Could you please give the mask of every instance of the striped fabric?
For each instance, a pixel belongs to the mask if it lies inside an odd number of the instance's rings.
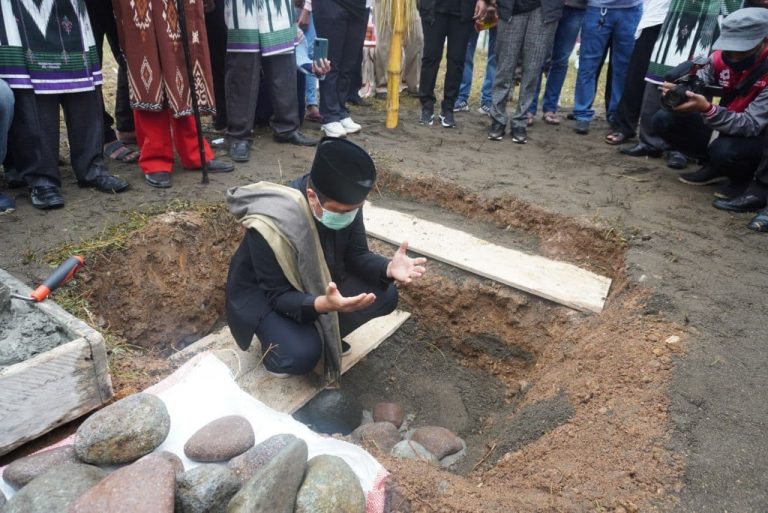
[[[291,0],[225,0],[225,17],[228,29],[227,51],[232,52],[259,52],[264,56],[273,55],[292,52],[298,41],[298,32],[293,7]]]

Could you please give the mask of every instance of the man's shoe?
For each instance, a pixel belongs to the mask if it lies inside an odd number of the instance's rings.
[[[505,133],[506,125],[501,123],[496,120],[492,118],[492,122],[488,132],[488,139],[495,141],[501,141],[503,138]]]
[[[321,125],[321,130],[325,135],[329,137],[344,138],[347,136],[347,133],[343,126],[340,122],[332,122]]]
[[[447,128],[455,128],[456,126],[454,115],[453,111],[441,111],[439,116],[442,127]]]
[[[37,187],[32,187],[31,194],[31,199],[32,205],[36,208],[44,210],[50,209],[54,209],[63,207],[65,203],[58,187],[54,186],[39,186]]]
[[[426,126],[432,126],[434,123],[434,114],[433,108],[429,107],[422,107],[420,121],[419,119],[419,124]]]
[[[343,339],[341,342],[342,351],[341,352],[342,356],[349,354],[351,351],[351,345],[345,341]]]
[[[308,137],[298,130],[296,130],[285,136],[279,136],[276,134],[272,135],[274,140],[279,143],[288,143],[293,144],[299,146],[315,146],[319,143],[319,139]]]
[[[0,194],[0,215],[5,214],[12,213],[16,209],[15,201],[10,197],[1,193]]]
[[[748,229],[753,230],[759,232],[768,232],[768,208],[759,212],[750,222],[747,226]]]
[[[231,159],[235,162],[241,163],[248,162],[250,158],[250,150],[251,146],[250,141],[240,140],[232,140],[230,144],[229,155]]]
[[[469,106],[466,100],[457,100],[454,105],[454,111],[457,112],[466,112],[470,110]]]
[[[340,122],[347,134],[353,134],[361,131],[362,126],[361,125],[353,121],[351,117],[348,117],[341,120]]]
[[[370,107],[372,104],[368,101],[359,96],[359,94],[355,94],[348,97],[347,102],[357,106],[368,107]]]
[[[375,98],[378,100],[386,100],[387,98],[387,92],[385,91],[375,92]]]
[[[110,193],[118,193],[126,191],[131,185],[126,181],[109,174],[101,175],[90,181],[78,181],[78,187],[85,188],[91,187],[96,189],[101,192]]]
[[[226,173],[234,171],[235,167],[232,163],[223,160],[217,159],[213,159],[205,163],[206,171],[213,174],[220,173]]]
[[[678,176],[678,180],[689,185],[701,186],[708,185],[725,181],[729,178],[721,174],[708,165],[704,165],[696,171],[688,173],[683,173]]]
[[[512,137],[512,141],[518,144],[524,144],[528,141],[526,128],[522,127],[512,127],[511,132]]]
[[[157,188],[171,188],[171,173],[166,171],[161,171],[143,175],[146,182],[151,186]]]
[[[478,113],[490,116],[491,110],[491,106],[488,104],[482,104],[478,109]]]
[[[688,159],[683,153],[676,151],[670,151],[667,156],[667,167],[674,169],[681,170],[686,168],[688,164]]]
[[[718,188],[718,190],[713,193],[716,198],[729,200],[745,194],[750,182],[736,182],[729,180],[725,184]]]
[[[580,120],[576,120],[574,130],[577,134],[584,135],[589,134],[590,125],[590,121]]]
[[[712,204],[716,209],[734,212],[752,212],[760,210],[766,207],[766,198],[763,196],[759,196],[749,193],[748,193],[729,200],[721,199],[714,200]]]
[[[641,142],[633,146],[626,146],[620,149],[619,152],[624,155],[635,157],[642,157],[646,156],[654,158],[660,158],[663,152],[659,149],[651,147]]]

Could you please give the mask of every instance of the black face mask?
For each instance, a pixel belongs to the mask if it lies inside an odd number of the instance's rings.
[[[757,57],[757,52],[756,52],[738,61],[731,60],[733,59],[727,54],[725,53],[722,55],[724,63],[734,70],[740,73],[745,71],[751,68],[755,64]]]

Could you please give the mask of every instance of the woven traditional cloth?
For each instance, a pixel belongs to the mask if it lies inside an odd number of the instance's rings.
[[[55,94],[88,91],[102,83],[102,75],[94,38],[87,12],[83,0],[0,0],[0,75],[13,89],[33,89],[36,94]]]
[[[169,107],[175,117],[182,117],[193,112],[179,16],[176,6],[176,0],[112,0],[119,32],[121,45],[127,62],[131,108],[138,110],[159,111]],[[200,111],[206,113],[215,112],[210,60],[202,0],[183,0],[185,10],[194,84]]]
[[[298,33],[292,0],[225,0],[225,18],[228,29],[227,50],[231,52],[259,52],[264,56],[292,52],[298,41]]]

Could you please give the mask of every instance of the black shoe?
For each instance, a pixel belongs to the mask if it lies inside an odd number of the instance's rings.
[[[171,172],[162,171],[144,175],[146,182],[151,186],[157,188],[171,188]]]
[[[686,184],[699,186],[708,185],[725,181],[727,177],[721,174],[708,165],[704,165],[696,171],[688,173],[683,173],[678,176],[679,181]]]
[[[235,168],[234,164],[229,162],[218,159],[213,159],[205,163],[205,166],[208,173],[216,174],[217,173],[225,173],[232,172]]]
[[[78,181],[78,186],[82,188],[87,188],[89,187],[94,188],[101,192],[110,193],[118,193],[126,191],[131,185],[126,181],[109,174],[104,175],[101,175],[90,181]]]
[[[419,119],[419,124],[427,126],[432,126],[434,123],[434,115],[432,107],[422,107],[420,121]]]
[[[573,112],[566,114],[566,118],[569,120],[576,120],[575,114]]]
[[[375,98],[378,100],[386,100],[387,98],[387,92],[376,92],[375,94]]]
[[[641,142],[633,146],[626,146],[620,149],[619,152],[624,155],[635,157],[642,157],[646,156],[654,158],[660,158],[663,152],[659,149],[651,147]]]
[[[512,137],[512,141],[518,144],[525,144],[528,140],[527,135],[527,131],[525,127],[512,127],[511,132]]]
[[[240,140],[232,140],[230,144],[229,155],[233,161],[242,163],[244,162],[248,162],[250,157],[250,141]]]
[[[742,195],[746,192],[750,182],[735,182],[730,180],[713,193],[715,197],[721,199],[732,199]]]
[[[54,186],[40,186],[36,187],[32,187],[31,194],[31,199],[32,205],[36,208],[45,210],[59,208],[63,207],[65,203],[58,187]]]
[[[577,120],[575,124],[574,130],[577,134],[584,135],[589,134],[590,122],[582,120]]]
[[[5,214],[12,213],[16,209],[15,201],[10,197],[0,193],[0,215]]]
[[[319,143],[318,139],[306,136],[301,132],[299,130],[295,130],[286,136],[279,136],[276,134],[272,135],[274,140],[279,143],[288,143],[300,146],[315,146]]]
[[[766,204],[766,200],[765,196],[759,196],[749,193],[747,193],[729,200],[721,199],[714,200],[712,204],[716,209],[734,212],[753,212],[765,208]]]
[[[343,340],[341,342],[342,350],[341,352],[342,356],[349,354],[351,352],[351,348],[350,344]]]
[[[748,229],[753,230],[759,232],[768,232],[768,209],[764,209],[757,214],[750,222],[747,226]]]
[[[676,151],[670,151],[667,156],[667,167],[674,169],[681,170],[686,168],[688,164],[688,159],[683,153]]]
[[[347,100],[347,102],[357,106],[368,107],[370,107],[372,104],[368,101],[364,99],[357,94],[353,95],[351,95]]]
[[[493,118],[488,133],[488,139],[495,141],[501,141],[503,138],[505,133],[506,125],[499,122]]]
[[[441,123],[442,127],[447,128],[455,128],[456,126],[454,115],[453,111],[441,111],[439,118]]]

